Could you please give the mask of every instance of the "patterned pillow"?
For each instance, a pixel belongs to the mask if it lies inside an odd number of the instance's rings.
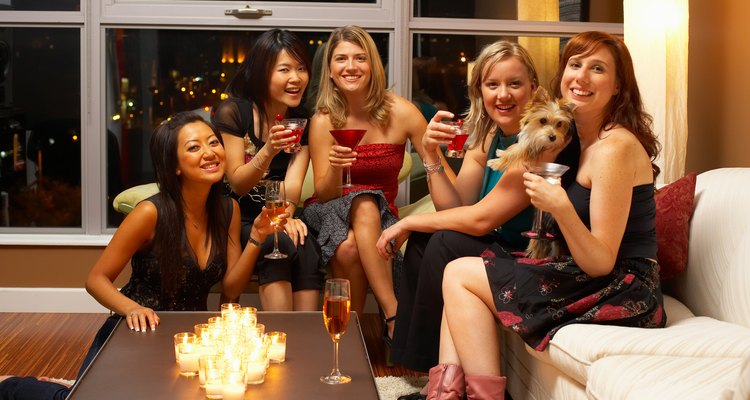
[[[656,235],[658,248],[657,253],[660,269],[660,275],[662,282],[674,278],[686,268],[688,255],[689,221],[693,212],[693,204],[696,180],[696,173],[692,172],[676,181],[657,190],[654,195],[656,204]]]

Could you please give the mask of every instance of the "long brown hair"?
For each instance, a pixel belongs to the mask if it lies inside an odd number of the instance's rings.
[[[383,64],[374,41],[367,31],[358,26],[350,25],[335,29],[331,34],[326,44],[323,59],[316,110],[328,115],[334,128],[341,128],[345,124],[348,113],[348,107],[346,99],[340,92],[331,79],[330,65],[335,48],[342,42],[347,42],[357,45],[363,49],[370,65],[371,78],[370,87],[365,99],[365,107],[370,118],[375,124],[383,127],[387,125],[390,117],[390,108],[393,100],[388,89]]]
[[[571,57],[591,54],[601,46],[605,46],[613,56],[615,65],[616,77],[619,88],[617,94],[613,96],[604,115],[600,132],[609,130],[619,125],[633,133],[642,145],[651,159],[654,178],[659,175],[660,169],[654,162],[661,148],[657,138],[652,129],[653,118],[645,111],[636,79],[631,56],[623,40],[604,32],[594,31],[580,33],[570,39],[563,49],[557,71],[552,84],[552,88],[557,98],[562,96],[560,84],[568,61]]]
[[[159,263],[161,278],[161,291],[160,308],[164,310],[181,309],[175,297],[178,288],[184,281],[184,276],[182,247],[185,221],[182,193],[182,183],[175,172],[178,167],[178,157],[177,152],[179,131],[188,124],[197,122],[206,124],[211,128],[222,145],[223,141],[219,131],[211,124],[205,121],[197,114],[190,112],[181,112],[160,124],[154,131],[150,140],[150,153],[159,189],[158,195],[161,205],[158,214],[153,243],[153,248]],[[210,235],[212,243],[220,254],[225,254],[229,228],[224,223],[228,220],[223,203],[223,185],[221,181],[212,185],[207,199],[206,208],[208,218],[206,240],[207,244]]]

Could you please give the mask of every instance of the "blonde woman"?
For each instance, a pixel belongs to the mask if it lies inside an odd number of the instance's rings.
[[[352,286],[352,310],[362,313],[368,286],[372,288],[379,306],[387,321],[384,338],[389,344],[397,307],[392,278],[392,262],[378,256],[375,244],[383,229],[396,222],[398,215],[394,201],[398,190],[397,176],[403,162],[406,140],[410,141],[420,156],[424,156],[422,137],[427,123],[413,103],[388,90],[383,65],[372,37],[362,27],[346,26],[332,31],[325,48],[316,112],[311,121],[310,136],[310,148],[315,184],[315,195],[306,205],[303,216],[307,224],[315,233],[321,246],[323,264],[331,267],[334,276],[349,279]],[[329,131],[342,128],[367,130],[357,147],[351,148],[338,145]],[[345,189],[341,187],[346,167],[351,168],[352,183],[357,187]]]

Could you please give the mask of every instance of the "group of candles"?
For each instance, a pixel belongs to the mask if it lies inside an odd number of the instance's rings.
[[[205,390],[207,398],[230,400],[243,399],[248,384],[259,384],[264,382],[266,371],[270,363],[284,363],[286,348],[286,334],[282,332],[265,332],[265,325],[257,323],[257,309],[253,307],[243,307],[236,303],[226,303],[221,305],[221,316],[209,318],[208,323],[195,324],[193,332],[182,332],[174,335],[175,356],[182,376],[198,376],[200,384]]]

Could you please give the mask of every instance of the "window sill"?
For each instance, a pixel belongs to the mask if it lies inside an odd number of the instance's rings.
[[[6,245],[19,246],[80,246],[84,247],[91,246],[99,246],[103,247],[107,246],[112,237],[112,234],[91,235],[77,234],[0,234],[0,246]]]

